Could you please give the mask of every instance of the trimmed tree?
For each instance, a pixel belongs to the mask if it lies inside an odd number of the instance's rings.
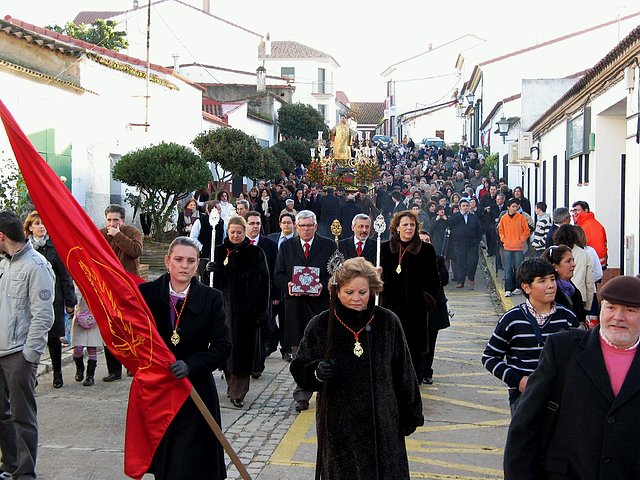
[[[309,164],[311,160],[310,151],[312,147],[312,143],[302,140],[290,139],[278,143],[277,146],[285,152],[296,164],[300,162],[305,166]]]
[[[295,169],[295,162],[286,152],[286,151],[280,148],[280,144],[275,144],[268,149],[275,155],[278,160],[281,170],[284,170],[287,175]]]
[[[148,215],[151,219],[151,230],[153,238],[158,241],[162,240],[167,225],[172,218],[180,199],[184,198],[189,192],[206,186],[211,178],[211,173],[205,161],[185,146],[174,143],[163,143],[140,149],[124,155],[113,169],[113,178],[138,189],[138,194],[128,193],[125,199],[134,209]]]
[[[325,140],[327,138],[328,130],[323,117],[313,106],[298,103],[294,104],[283,104],[278,111],[278,125],[281,134],[289,138],[311,141],[317,138],[319,131],[323,131]]]
[[[219,181],[217,189],[219,191],[222,184],[231,180],[233,176],[239,176],[251,178],[260,178],[263,172],[262,161],[262,149],[258,144],[255,139],[240,130],[231,128],[221,128],[201,133],[191,142],[198,150],[203,160],[212,164]]]

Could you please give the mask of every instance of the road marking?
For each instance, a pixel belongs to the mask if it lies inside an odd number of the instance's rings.
[[[478,355],[479,353],[477,349],[472,350],[460,348],[449,348],[443,347],[438,349],[441,352],[445,352],[457,354],[472,355]]]
[[[488,372],[469,372],[467,373],[461,373],[443,374],[439,374],[434,377],[438,379],[443,378],[467,377],[470,376],[486,376]]]
[[[491,334],[465,331],[463,330],[450,329],[448,333],[453,333],[463,335],[473,336],[474,337],[487,339],[489,338]]]
[[[305,437],[315,420],[315,402],[310,403],[310,407],[307,411],[300,412],[272,455],[269,463],[280,464],[293,464],[293,459],[299,446]]]
[[[452,468],[468,472],[484,474],[485,475],[492,475],[484,478],[502,478],[503,474],[502,470],[483,467],[479,467],[466,464],[459,464],[446,461],[431,459],[409,456],[409,461],[412,462],[422,463],[434,466],[448,468]]]
[[[472,362],[473,361],[462,360],[446,357],[435,356],[434,359],[441,361],[444,361],[454,363],[464,364],[474,366],[476,367],[481,366],[480,361]]]
[[[435,426],[424,426],[417,429],[418,432],[438,432],[445,431],[468,430],[502,427],[509,426],[511,419],[507,419],[479,422],[464,424],[454,424]]]
[[[502,414],[510,416],[510,409],[503,408],[493,407],[471,402],[443,397],[430,394],[426,393],[421,393],[421,397],[425,399],[433,400],[438,402],[447,403],[454,405],[485,411]]]
[[[504,394],[506,390],[506,387],[502,387],[495,385],[487,385],[469,384],[465,384],[442,382],[438,382],[438,387],[452,387],[467,388],[478,389],[478,391],[496,391]],[[489,374],[487,371],[487,377]]]

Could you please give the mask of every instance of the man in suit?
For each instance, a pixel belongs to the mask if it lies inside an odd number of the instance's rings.
[[[296,217],[296,227],[298,235],[284,242],[281,246],[277,256],[274,280],[278,288],[285,292],[285,317],[284,334],[286,339],[292,347],[294,358],[305,329],[311,318],[329,308],[329,301],[328,282],[330,277],[327,267],[330,258],[336,249],[335,243],[329,239],[317,234],[318,226],[315,214],[308,210],[302,210]],[[291,289],[294,285],[292,279],[294,266],[319,267],[319,277],[321,288],[319,294],[313,295],[292,294]],[[296,410],[300,412],[307,409],[312,392],[305,391],[297,387],[293,395],[296,402]]]
[[[316,214],[316,218],[320,216],[320,202],[321,196],[318,191],[317,184],[311,182],[309,189],[308,204],[309,208],[308,209]]]
[[[368,215],[361,213],[354,216],[351,225],[351,229],[354,235],[339,241],[339,251],[344,255],[345,260],[361,256],[365,258],[376,266],[376,242],[373,238],[369,238],[371,227],[371,220]]]
[[[334,193],[334,189],[330,186],[326,191],[326,195],[320,198],[319,203],[320,207],[320,211],[319,220],[319,233],[322,235],[330,235],[330,226],[333,221],[338,218],[340,204],[340,199]]]
[[[286,342],[283,333],[283,326],[285,322],[284,293],[276,287],[279,296],[272,298],[272,329],[269,341],[269,347],[268,352],[272,352],[276,350],[279,342],[281,346],[280,352],[284,360],[291,362],[293,357],[291,345]],[[288,212],[281,212],[279,219],[280,232],[275,233],[268,235],[268,238],[276,242],[278,250],[284,242],[294,236],[295,220],[295,216]],[[278,323],[274,320],[277,315]]]
[[[504,456],[505,479],[513,480],[532,480],[542,478],[579,478],[583,480],[640,478],[640,466],[636,447],[640,421],[640,356],[637,351],[640,340],[640,277],[619,276],[607,282],[600,292],[602,299],[600,325],[589,331],[572,329],[547,338],[538,367],[529,378],[510,426]]]
[[[475,283],[475,274],[479,258],[478,246],[482,235],[482,230],[480,223],[475,215],[469,211],[469,202],[466,198],[462,198],[459,203],[460,212],[455,213],[449,217],[449,222],[455,242],[455,253],[456,264],[455,266],[457,283],[456,288],[463,288],[467,276],[469,280],[469,288],[473,290]]]
[[[256,245],[262,249],[265,254],[269,271],[270,281],[271,302],[280,298],[280,292],[275,286],[273,278],[278,250],[277,244],[272,240],[261,234],[261,214],[256,211],[249,211],[244,215],[247,223],[246,235],[252,245]],[[251,373],[252,378],[259,378],[265,366],[264,361],[267,355],[269,340],[273,326],[269,321],[260,328],[260,338],[259,345],[261,346],[260,357],[258,363],[259,369]],[[273,316],[269,314],[267,318],[271,320]]]
[[[357,215],[363,213],[363,209],[355,203],[355,196],[352,194],[348,194],[346,202],[342,204],[339,211],[339,215],[338,219],[342,227],[342,231],[340,235],[340,239],[345,239],[349,237],[349,230],[352,223],[353,218]]]

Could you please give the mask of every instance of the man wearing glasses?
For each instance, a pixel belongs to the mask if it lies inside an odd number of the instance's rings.
[[[330,258],[336,249],[335,243],[329,239],[317,234],[317,224],[316,215],[308,210],[303,210],[296,215],[296,227],[298,236],[288,239],[281,244],[277,257],[274,278],[275,285],[285,293],[285,312],[284,337],[287,344],[292,345],[294,358],[299,344],[306,327],[311,318],[329,308],[328,282],[330,277],[327,267]],[[294,266],[318,267],[319,271],[320,291],[316,294],[294,294],[291,289],[295,286],[292,280]],[[297,387],[293,395],[296,402],[296,411],[307,410],[312,392],[305,391]]]

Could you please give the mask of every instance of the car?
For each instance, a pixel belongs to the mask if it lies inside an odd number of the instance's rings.
[[[372,141],[374,145],[382,147],[386,147],[392,143],[392,139],[390,136],[386,135],[375,135],[372,137]]]
[[[441,139],[437,137],[432,137],[434,138],[424,138],[421,142],[425,147],[429,147],[434,146],[437,148],[441,148],[445,147],[445,142]]]

